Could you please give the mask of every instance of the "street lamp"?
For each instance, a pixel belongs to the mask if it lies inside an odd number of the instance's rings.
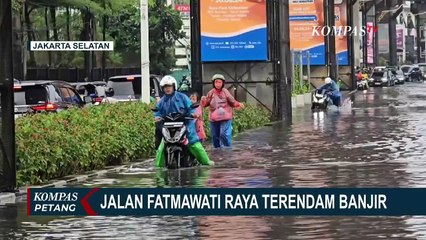
[[[149,45],[149,29],[148,6],[148,0],[140,0],[141,30],[141,101],[146,103],[150,103],[150,78]]]

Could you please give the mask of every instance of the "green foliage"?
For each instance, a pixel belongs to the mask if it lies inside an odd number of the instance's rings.
[[[169,6],[165,6],[163,1],[150,1],[149,6],[149,35],[150,39],[149,43],[150,53],[150,66],[153,73],[164,75],[170,73],[170,69],[174,67],[176,60],[174,56],[173,46],[176,40],[184,37],[184,33],[181,31],[183,23],[180,17],[180,13]],[[129,4],[117,15],[109,18],[107,32],[115,41],[115,46],[118,51],[132,53],[140,55],[140,13],[138,4]]]
[[[91,170],[103,168],[107,165],[114,165],[151,156],[155,153],[154,146],[154,134],[155,126],[150,106],[142,103],[120,103],[122,104],[108,104],[82,109],[74,109],[52,114],[36,114],[17,119],[16,124],[16,135],[18,166],[17,176],[19,185],[34,184],[45,182],[51,179],[57,178],[72,174],[76,174]],[[233,123],[235,134],[248,129],[257,127],[269,122],[269,114],[264,109],[248,105],[245,109],[236,111]],[[209,136],[208,111],[204,112],[206,132]]]
[[[234,111],[233,120],[233,135],[243,132],[247,130],[259,127],[264,125],[270,121],[271,115],[266,109],[252,105],[246,105],[244,109],[240,110]],[[211,139],[210,130],[210,124],[205,124],[209,122],[209,111],[207,108],[203,113],[204,126],[207,139]]]
[[[303,80],[303,76],[300,75],[300,65],[295,65],[294,68],[294,78],[293,85],[294,83],[292,94],[292,96],[294,96],[310,92],[310,87],[309,82]]]
[[[51,31],[50,40],[53,40],[53,29],[56,25],[59,41],[68,40],[67,25],[69,29],[69,40],[81,40],[83,29],[83,16],[89,16],[94,19],[96,40],[102,40],[103,23],[102,18],[107,16],[106,33],[106,40],[115,41],[115,50],[113,54],[107,53],[107,62],[110,67],[121,66],[138,66],[138,63],[133,63],[131,59],[137,59],[140,55],[140,19],[139,0],[55,0],[13,0],[13,8],[16,14],[21,14],[20,19],[24,21],[24,12],[22,11],[24,3],[28,3],[31,12],[29,22],[32,28],[28,31],[22,31],[23,39],[28,38],[27,33],[34,32],[35,40],[46,40],[46,27]],[[179,12],[168,6],[164,0],[149,0],[150,51],[151,69],[153,73],[166,74],[175,66],[174,47],[175,40],[185,36],[181,30],[183,25]],[[53,52],[52,67],[83,67],[84,59],[83,55]],[[48,65],[48,52],[31,53],[31,65]],[[56,23],[54,26],[49,12],[47,26],[45,20],[45,9],[52,6],[56,9]],[[67,16],[66,8],[70,8],[69,16]],[[59,61],[56,56],[63,55]],[[98,61],[96,65],[101,66]]]

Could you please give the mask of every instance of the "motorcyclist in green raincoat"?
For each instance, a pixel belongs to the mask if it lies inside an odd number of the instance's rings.
[[[157,110],[154,115],[157,123],[161,123],[161,117],[162,117],[171,113],[184,112],[191,114],[195,118],[197,118],[195,111],[195,109],[191,108],[192,104],[188,96],[182,93],[176,91],[177,84],[175,79],[171,76],[165,76],[160,82],[160,86],[165,94],[157,104]],[[189,120],[187,124],[188,133],[187,135],[189,143],[189,150],[191,154],[195,157],[200,164],[205,165],[214,165],[214,162],[210,160],[196,133],[195,122],[194,120]],[[164,141],[161,141],[160,145],[157,150],[156,161],[156,167],[164,167],[165,163],[165,154],[164,148],[165,146]],[[157,126],[160,128],[162,126]]]

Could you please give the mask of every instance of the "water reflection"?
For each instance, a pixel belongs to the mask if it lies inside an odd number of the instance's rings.
[[[270,187],[426,187],[426,163],[424,159],[426,152],[426,125],[423,120],[426,113],[426,104],[422,101],[426,96],[426,85],[407,84],[404,88],[375,88],[350,98],[354,102],[339,110],[313,113],[308,109],[296,109],[292,125],[278,124],[253,132],[239,135],[232,151],[211,151],[211,158],[218,164],[212,168],[205,167],[170,171],[152,169],[153,161],[148,161],[115,173],[111,173],[78,185],[86,187],[221,187],[225,188]],[[44,218],[26,217],[24,201],[12,207],[0,208],[0,238],[60,239],[65,238],[102,238],[151,239],[156,238],[179,239],[197,238],[228,239],[355,239],[385,238],[406,239],[426,238],[425,218],[403,217],[251,217],[242,216],[236,217],[151,217],[147,218],[127,217]]]

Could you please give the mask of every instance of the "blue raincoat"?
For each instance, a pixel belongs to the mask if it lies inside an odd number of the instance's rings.
[[[318,89],[319,91],[326,90],[327,92],[331,92],[332,94],[330,97],[333,102],[334,105],[339,106],[340,106],[341,102],[341,93],[337,84],[333,79],[332,82],[330,84],[326,84],[322,86]]]
[[[154,113],[154,117],[163,117],[169,114],[174,113],[178,113],[191,115],[195,113],[196,109],[192,109],[191,106],[192,104],[188,96],[182,93],[176,91],[171,95],[164,95],[158,103],[157,106],[158,111]],[[195,120],[189,120],[186,124],[188,132],[187,136],[189,144],[194,144],[199,141],[198,134],[197,136],[195,125]]]

